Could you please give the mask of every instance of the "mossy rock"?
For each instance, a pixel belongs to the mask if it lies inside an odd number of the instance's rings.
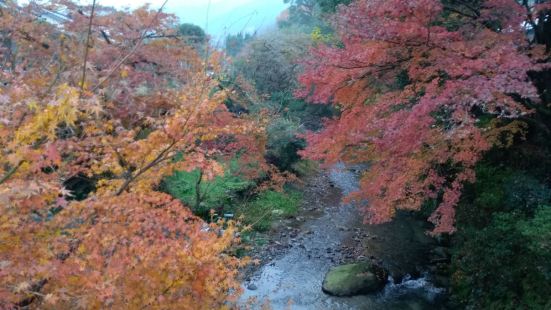
[[[329,270],[324,279],[322,287],[323,292],[330,295],[337,296],[352,296],[371,293],[378,291],[384,287],[387,281],[388,275],[387,271],[370,263],[364,262],[365,263],[350,264],[334,267]]]

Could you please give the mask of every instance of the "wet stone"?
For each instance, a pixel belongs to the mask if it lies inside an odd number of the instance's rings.
[[[381,290],[387,282],[388,274],[385,270],[370,263],[359,263],[355,264],[350,264],[334,267],[329,270],[324,279],[322,287],[323,291],[327,294],[337,296],[352,296],[371,293]]]

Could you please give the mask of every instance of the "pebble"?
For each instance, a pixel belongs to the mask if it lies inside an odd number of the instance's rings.
[[[253,283],[252,283],[248,285],[247,288],[248,289],[253,291],[258,289],[258,287]]]

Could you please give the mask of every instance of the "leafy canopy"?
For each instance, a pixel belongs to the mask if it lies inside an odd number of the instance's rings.
[[[234,116],[224,104],[229,92],[220,88],[215,77],[220,71],[220,55],[214,51],[206,59],[176,33],[178,22],[174,16],[142,7],[134,11],[121,11],[100,7],[82,7],[70,1],[61,0],[21,7],[14,1],[4,1],[0,10],[0,189],[0,308],[28,307],[37,308],[119,308],[123,307],[179,308],[224,308],[239,293],[240,287],[236,279],[236,268],[246,262],[224,253],[237,241],[235,223],[214,223],[207,225],[179,201],[157,190],[162,179],[175,171],[201,169],[205,181],[225,173],[214,158],[234,155],[238,150],[248,154],[247,159],[263,165],[264,129],[260,120]],[[67,15],[53,22],[39,19],[29,12],[60,12]],[[72,186],[76,177],[91,180],[86,192]],[[78,197],[73,196],[72,190],[78,191]]]
[[[302,86],[297,95],[315,103],[333,104],[341,110],[340,116],[326,123],[325,130],[308,135],[308,147],[302,155],[329,163],[342,160],[350,162],[372,161],[372,166],[362,179],[359,191],[349,197],[363,203],[368,199],[370,205],[364,207],[367,222],[378,223],[390,220],[398,209],[418,210],[426,199],[438,199],[441,203],[429,219],[435,224],[434,233],[454,232],[454,212],[464,183],[475,180],[474,166],[485,152],[493,146],[508,146],[512,136],[522,133],[523,124],[512,120],[528,116],[532,110],[523,103],[538,104],[538,94],[528,75],[529,71],[537,71],[544,68],[545,49],[544,45],[532,44],[526,39],[526,23],[541,7],[532,5],[524,6],[512,0],[498,1],[448,1],[426,0],[401,1],[397,0],[359,0],[339,9],[334,24],[341,43],[337,45],[320,45],[312,50],[312,57],[304,60],[305,69],[299,80]],[[492,121],[480,124],[488,116]]]

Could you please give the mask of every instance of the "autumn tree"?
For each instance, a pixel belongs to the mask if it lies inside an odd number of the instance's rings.
[[[161,179],[177,170],[201,169],[206,180],[222,174],[223,169],[214,158],[239,150],[251,153],[256,160],[264,152],[263,125],[254,119],[234,116],[223,104],[229,91],[219,87],[216,77],[220,69],[220,54],[214,53],[205,59],[176,34],[177,19],[171,15],[143,7],[131,12],[93,6],[81,7],[67,0],[21,6],[9,0],[1,5],[0,92],[0,256],[0,308],[26,307],[39,308],[92,308],[119,307],[206,308],[224,307],[241,289],[235,279],[236,268],[245,262],[224,253],[236,242],[234,223],[205,223],[179,202],[166,194],[156,191]],[[74,198],[70,180],[76,177],[90,179],[90,189]],[[51,16],[60,17],[52,22]]]
[[[308,135],[309,148],[302,154],[329,164],[343,160],[349,162],[372,162],[369,171],[362,177],[359,191],[349,197],[363,204],[367,222],[378,223],[390,220],[398,209],[418,210],[426,199],[436,199],[440,204],[429,219],[435,224],[434,233],[454,232],[454,208],[460,198],[463,183],[475,181],[474,166],[485,152],[493,147],[505,147],[522,134],[527,125],[522,121],[530,118],[539,102],[538,92],[529,76],[548,67],[545,39],[531,40],[527,34],[548,27],[549,4],[538,1],[447,1],[425,0],[406,1],[390,0],[360,0],[339,9],[333,23],[341,41],[332,45],[321,45],[313,49],[312,56],[304,61],[306,69],[300,80],[303,87],[297,94],[315,103],[334,104],[340,111],[340,116],[327,122],[324,131]]]

